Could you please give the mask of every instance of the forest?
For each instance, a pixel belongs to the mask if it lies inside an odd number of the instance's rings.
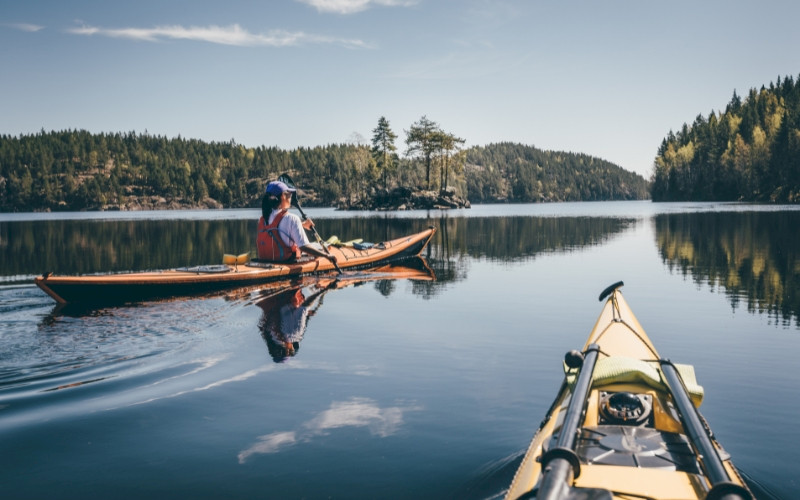
[[[234,142],[208,142],[180,137],[171,138],[143,133],[92,133],[86,130],[42,131],[24,136],[0,135],[0,212],[163,209],[178,208],[238,208],[259,206],[265,183],[288,171],[302,192],[304,206],[346,206],[363,197],[374,196],[377,191],[403,186],[418,190],[453,191],[475,203],[618,200],[648,198],[650,185],[643,177],[603,160],[582,154],[539,150],[533,146],[505,143],[463,149],[464,140],[442,130],[438,124],[424,116],[406,132],[403,155],[398,154],[397,136],[382,116],[373,132],[372,140],[286,150],[276,147],[248,147]]]
[[[779,76],[776,82],[759,90],[751,89],[744,101],[735,91],[724,112],[711,112],[708,116],[698,115],[691,125],[686,124],[676,133],[671,131],[661,144],[656,157],[650,197],[655,201],[736,201],[786,203],[800,203],[800,82],[789,76],[783,79]]]
[[[633,200],[648,198],[649,184],[644,178],[607,161],[583,154],[540,150],[530,146],[510,143],[499,143],[467,150],[465,163],[467,190],[470,201],[474,203],[482,203],[502,201],[527,203],[536,202]]]

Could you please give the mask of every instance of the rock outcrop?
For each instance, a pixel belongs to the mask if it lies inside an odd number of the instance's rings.
[[[341,210],[373,210],[382,211],[432,209],[448,209],[467,208],[471,206],[469,201],[456,195],[455,190],[451,188],[443,191],[422,190],[405,187],[397,187],[390,190],[382,189],[377,189],[369,196],[350,203],[344,201],[337,207]]]

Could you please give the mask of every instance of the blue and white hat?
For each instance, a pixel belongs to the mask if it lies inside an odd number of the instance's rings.
[[[296,189],[290,187],[286,184],[280,181],[273,181],[267,184],[266,193],[277,197],[281,196],[285,192],[296,192]]]

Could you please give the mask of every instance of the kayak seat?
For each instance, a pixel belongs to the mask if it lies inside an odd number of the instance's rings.
[[[652,388],[668,392],[668,386],[664,381],[657,361],[647,361],[621,356],[613,356],[598,359],[592,377],[592,387],[621,383],[643,383]],[[700,407],[704,396],[704,389],[697,383],[693,366],[684,364],[674,364],[685,384],[690,397],[695,407]],[[564,365],[567,381],[572,387],[577,379],[577,370],[570,369]]]

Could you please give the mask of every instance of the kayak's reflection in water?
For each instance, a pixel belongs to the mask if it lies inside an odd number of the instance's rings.
[[[433,272],[424,260],[420,258],[397,265],[386,266],[365,271],[349,272],[333,277],[308,277],[280,286],[273,286],[260,290],[260,296],[256,298],[255,303],[262,311],[258,326],[262,336],[266,343],[270,355],[275,363],[280,363],[297,354],[309,320],[323,303],[323,297],[327,292],[351,286],[357,286],[370,281],[377,282],[404,279],[430,281],[435,279]]]

